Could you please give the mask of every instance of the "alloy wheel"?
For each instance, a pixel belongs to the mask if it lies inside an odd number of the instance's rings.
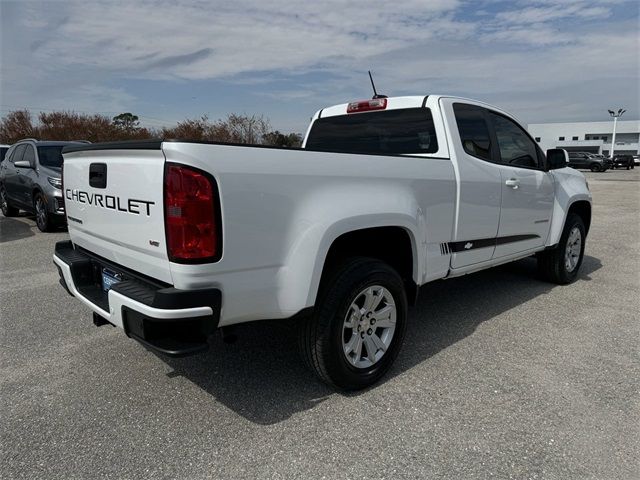
[[[7,215],[8,211],[8,206],[5,193],[4,188],[0,188],[0,209],[5,216]]]
[[[578,227],[573,227],[568,236],[565,251],[565,269],[570,273],[574,271],[579,262],[582,245],[582,236]]]
[[[369,368],[381,360],[390,346],[395,332],[397,311],[395,301],[388,289],[378,285],[366,287],[353,300],[345,316],[342,333],[343,351],[348,363],[357,368]]]
[[[46,206],[42,197],[43,196],[38,196],[35,203],[36,217],[36,221],[38,226],[41,230],[45,230],[47,226],[47,213]]]

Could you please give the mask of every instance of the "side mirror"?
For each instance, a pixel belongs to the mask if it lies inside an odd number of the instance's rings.
[[[20,168],[33,168],[33,167],[29,161],[24,160],[21,160],[14,162],[15,167]]]
[[[549,149],[546,154],[547,160],[547,170],[550,170],[564,168],[568,166],[569,160],[568,152],[563,149]]]

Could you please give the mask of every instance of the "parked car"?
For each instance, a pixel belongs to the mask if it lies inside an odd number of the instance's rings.
[[[640,166],[640,155],[633,155],[634,166]]]
[[[9,150],[10,146],[11,145],[0,144],[0,161],[1,163],[4,159],[8,150]]]
[[[615,154],[613,158],[613,169],[618,168],[625,168],[628,170],[634,168],[634,160],[632,155],[628,154]]]
[[[594,172],[603,172],[612,167],[613,161],[603,156],[587,152],[569,152],[569,165],[574,168],[579,169],[588,169]]]
[[[302,149],[166,140],[68,146],[65,150],[64,185],[70,240],[57,243],[53,257],[66,291],[93,310],[95,325],[113,324],[150,349],[169,355],[193,354],[208,349],[207,336],[217,328],[254,320],[296,317],[302,356],[320,379],[340,389],[359,389],[375,383],[390,367],[402,346],[409,304],[415,304],[419,286],[434,280],[456,277],[536,254],[541,274],[553,283],[566,284],[578,278],[591,218],[591,195],[583,174],[567,166],[567,151],[555,148],[544,153],[522,125],[504,110],[467,99],[431,95],[364,100],[325,108],[314,115]],[[464,302],[464,292],[459,292],[458,301]]]
[[[9,148],[0,166],[0,209],[5,217],[15,216],[22,210],[35,214],[37,227],[42,231],[48,231],[66,222],[62,189],[61,174],[63,159],[61,152],[66,145],[81,145],[87,142],[38,141],[34,139],[26,139],[16,143]]]

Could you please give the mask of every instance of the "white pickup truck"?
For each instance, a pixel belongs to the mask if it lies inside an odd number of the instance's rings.
[[[591,219],[591,196],[584,175],[568,167],[565,150],[550,150],[545,155],[524,128],[510,114],[484,103],[460,98],[430,95],[366,100],[321,109],[313,117],[301,149],[293,149],[168,140],[70,146],[64,152],[63,188],[71,241],[57,243],[54,257],[64,288],[94,311],[94,324],[113,324],[149,348],[170,355],[188,355],[208,348],[207,337],[218,328],[255,320],[295,317],[299,320],[301,355],[322,380],[340,389],[359,389],[376,382],[389,368],[400,350],[406,327],[408,305],[414,304],[420,285],[436,280],[455,277],[536,254],[542,275],[559,285],[574,281],[580,268]]]

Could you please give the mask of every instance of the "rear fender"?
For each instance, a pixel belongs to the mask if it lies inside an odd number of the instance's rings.
[[[419,239],[425,238],[425,218],[410,191],[399,185],[394,188],[381,189],[375,185],[359,185],[350,190],[340,187],[317,192],[305,199],[295,215],[296,220],[289,233],[290,247],[279,281],[279,303],[289,310],[295,310],[314,305],[319,287],[325,261],[330,248],[334,241],[344,234],[358,230],[377,227],[401,227],[408,233],[412,247],[413,270],[412,278],[419,285],[420,272],[424,270],[425,256],[421,254],[425,249],[417,247],[422,243]],[[317,206],[326,206],[320,212]]]

